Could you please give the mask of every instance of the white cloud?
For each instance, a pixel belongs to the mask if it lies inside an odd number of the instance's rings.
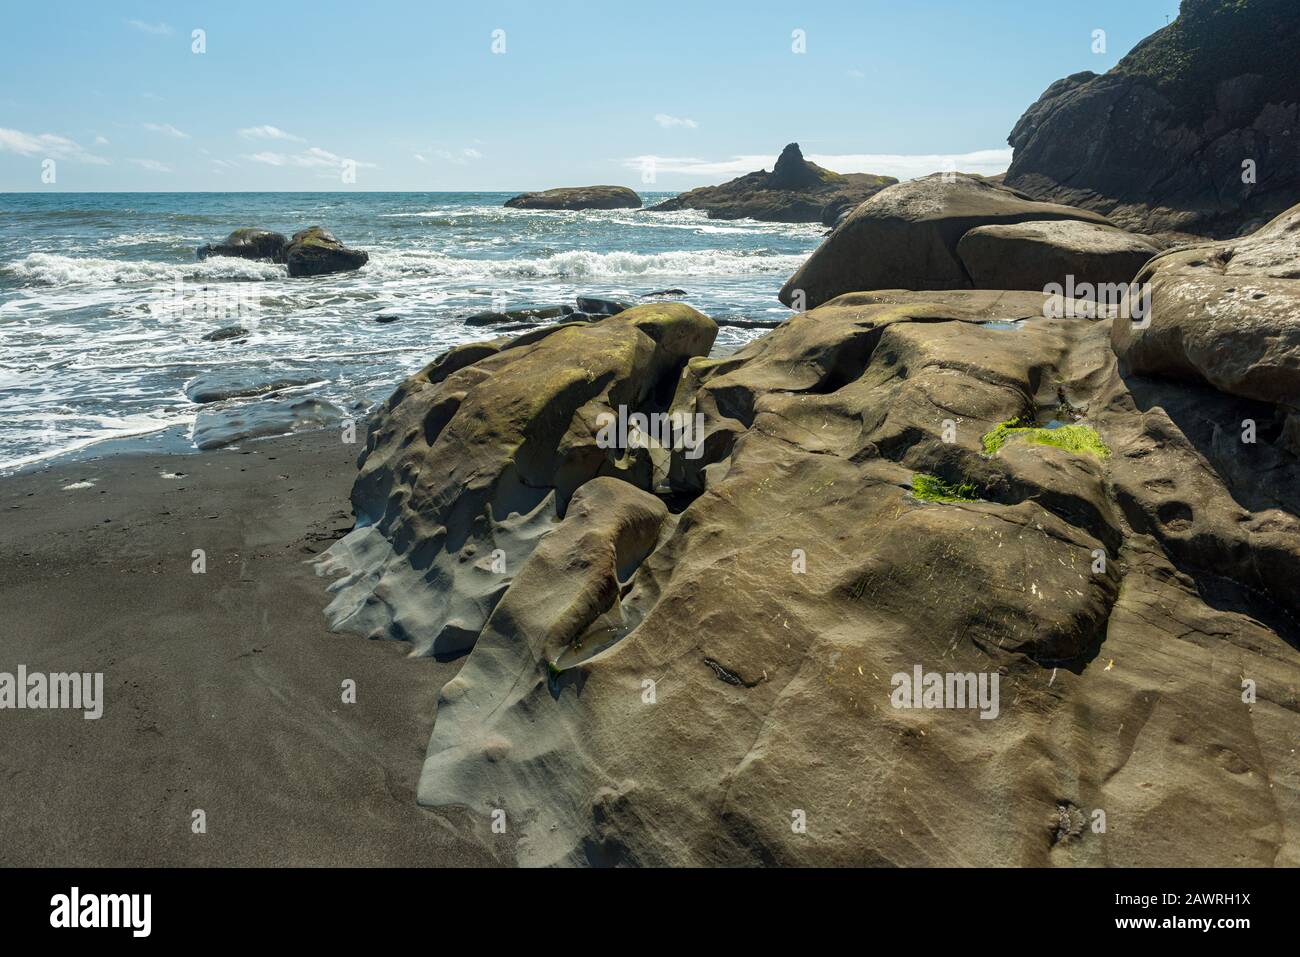
[[[133,28],[141,32],[152,35],[168,35],[173,33],[173,28],[165,22],[151,23],[146,22],[136,19],[130,19],[125,22]]]
[[[131,159],[130,162],[152,172],[165,173],[169,173],[173,172],[172,168],[165,164],[159,161],[151,159]]]
[[[862,70],[855,68],[846,69],[846,76],[852,79],[857,80],[865,79],[866,74]]]
[[[10,152],[25,156],[35,156],[76,161],[99,165],[109,165],[109,160],[90,153],[73,140],[52,133],[34,134],[12,129],[0,128],[0,152]]]
[[[102,135],[97,135],[94,141],[94,145],[109,145],[109,140]]]
[[[189,135],[169,124],[144,123],[143,128],[150,131],[164,134],[176,138],[185,139],[189,138]]]
[[[698,128],[698,123],[693,119],[678,117],[663,113],[657,113],[654,117],[655,122],[665,129],[678,128],[678,127],[692,129]]]
[[[309,169],[337,169],[342,167],[345,162],[350,162],[346,158],[319,147],[312,147],[300,153],[289,154],[266,151],[242,156],[246,160],[276,167],[285,167],[290,166]],[[362,161],[350,160],[359,168],[374,168],[376,164]]]
[[[902,181],[946,170],[994,175],[1005,171],[1011,163],[1012,149],[1008,147],[957,154],[807,154],[806,158],[820,166],[841,173],[865,172],[893,176]],[[707,177],[732,177],[761,169],[772,169],[777,158],[774,154],[760,155],[737,155],[725,160],[710,160],[688,157],[637,156],[624,158],[624,168],[640,171],[652,166],[656,174],[677,175],[700,178]]]
[[[432,151],[433,155],[445,161],[459,165],[467,165],[470,161],[482,158],[482,153],[476,149],[470,147],[458,150],[438,149]]]
[[[302,138],[291,134],[281,129],[271,125],[259,125],[238,130],[239,135],[247,139],[265,139],[286,141],[303,142]]]
[[[419,153],[412,154],[415,159],[421,163],[427,164],[430,162],[426,157]]]

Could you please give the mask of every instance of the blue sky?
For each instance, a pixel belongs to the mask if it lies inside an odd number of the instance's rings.
[[[93,3],[52,1],[6,5],[0,44],[0,191],[438,189],[516,190],[605,182],[670,191],[720,181],[769,164],[785,143],[798,140],[806,155],[834,169],[911,176],[947,167],[995,173],[1009,161],[1005,134],[1051,81],[1080,70],[1106,71],[1134,44],[1177,14],[1177,0],[782,0],[547,0],[540,2],[373,0],[362,2]],[[1093,53],[1093,31],[1105,30],[1105,53]],[[203,30],[206,52],[194,53],[194,30]],[[54,183],[41,181],[46,160],[54,160]],[[805,52],[795,53],[795,30],[803,31]]]

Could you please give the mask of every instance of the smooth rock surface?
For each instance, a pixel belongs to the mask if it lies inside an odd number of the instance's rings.
[[[199,411],[193,429],[192,440],[198,450],[210,450],[250,439],[325,428],[343,421],[343,412],[332,404],[313,398],[293,398],[289,399],[267,399],[227,407],[205,408]]]
[[[975,288],[1042,290],[1051,282],[1065,286],[1067,275],[1077,284],[1127,284],[1160,249],[1150,240],[1116,228],[1077,220],[1052,221],[976,227],[965,234],[958,243],[957,253]]]
[[[1106,220],[1095,213],[1031,200],[1026,196],[973,175],[939,173],[886,188],[862,204],[827,237],[798,271],[783,285],[778,298],[787,305],[796,304],[796,290],[803,290],[805,308],[815,307],[847,292],[887,289],[968,289],[974,286],[958,255],[957,244],[968,231],[980,226],[1067,219],[1107,225]]]
[[[1126,367],[1137,373],[1199,381],[1236,396],[1300,408],[1300,209],[1298,205],[1248,237],[1170,250],[1152,261],[1136,278],[1139,283],[1150,283],[1150,319],[1144,326],[1118,319],[1113,328],[1113,347]]]

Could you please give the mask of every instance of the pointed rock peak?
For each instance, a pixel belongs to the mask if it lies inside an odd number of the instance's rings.
[[[813,178],[809,176],[806,162],[797,143],[791,143],[785,147],[775,164],[768,178],[769,188],[797,188],[807,186]]]
[[[804,189],[820,185],[826,181],[825,171],[804,159],[798,143],[791,143],[785,147],[768,177],[766,186],[773,189]]]
[[[788,168],[792,167],[797,168],[805,161],[798,143],[790,143],[783,150],[774,167],[774,172],[779,172],[784,168]]]

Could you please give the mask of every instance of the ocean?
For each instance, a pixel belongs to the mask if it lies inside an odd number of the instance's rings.
[[[464,318],[477,312],[526,305],[573,304],[577,295],[632,300],[651,291],[680,287],[691,305],[714,318],[780,319],[788,315],[775,293],[821,240],[822,226],[711,221],[698,211],[651,213],[631,210],[566,212],[512,210],[501,206],[513,193],[294,193],[0,194],[0,472],[11,471],[117,439],[167,433],[185,444],[199,406],[187,399],[184,386],[198,375],[232,370],[305,382],[290,394],[315,396],[351,411],[366,408],[388,396],[400,380],[455,344],[494,336],[493,329],[465,326]],[[226,258],[197,262],[195,249],[246,225],[289,233],[313,225],[327,226],[346,245],[367,250],[371,261],[357,273],[289,280],[283,266]],[[729,352],[765,331],[723,327],[714,352]],[[204,341],[202,336],[229,324],[243,326],[250,334],[240,341]],[[673,194],[642,193],[647,207]]]

